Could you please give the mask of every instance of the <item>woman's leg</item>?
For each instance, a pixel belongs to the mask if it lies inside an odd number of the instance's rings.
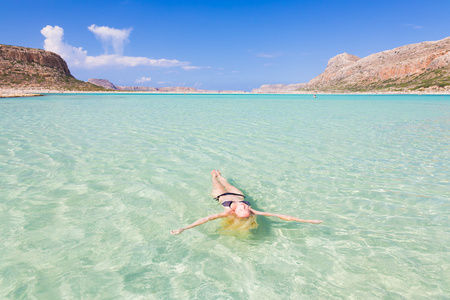
[[[228,183],[227,179],[226,179],[221,175],[220,171],[216,170],[217,178],[221,184],[226,190],[227,192],[234,193],[238,194],[243,195],[242,191],[239,190],[239,189],[232,185]]]
[[[214,169],[211,173],[212,179],[212,190],[211,194],[213,198],[217,197],[219,195],[226,193],[226,191],[224,187],[220,182],[218,178],[218,172],[215,170]]]

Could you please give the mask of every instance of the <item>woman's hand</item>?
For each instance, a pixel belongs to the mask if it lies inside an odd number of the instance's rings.
[[[229,211],[225,211],[225,212],[210,215],[206,217],[200,219],[196,221],[190,225],[184,228],[179,229],[171,231],[171,232],[173,235],[177,235],[184,231],[185,230],[198,226],[212,220],[214,220],[218,218],[222,218],[227,216],[231,213]]]
[[[307,220],[307,223],[315,224],[319,224],[325,221],[321,220]]]
[[[271,213],[258,211],[255,210],[250,208],[250,210],[253,214],[257,215],[268,216],[272,216],[277,217],[284,220],[289,221],[295,221],[299,222],[315,224],[319,224],[323,222],[323,220],[304,220],[296,218],[296,217],[285,215]]]

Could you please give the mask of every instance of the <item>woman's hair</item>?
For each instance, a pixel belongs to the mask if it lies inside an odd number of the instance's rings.
[[[223,234],[240,236],[245,237],[250,233],[249,229],[254,229],[258,227],[258,223],[256,221],[256,215],[252,215],[246,218],[237,217],[234,214],[222,219],[222,228],[219,229],[219,232]]]

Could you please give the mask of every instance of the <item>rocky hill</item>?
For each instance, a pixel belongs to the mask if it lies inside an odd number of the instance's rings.
[[[95,85],[102,87],[106,89],[115,90],[117,90],[117,87],[112,83],[109,80],[105,79],[89,79],[88,82]]]
[[[159,93],[222,93],[220,94],[246,93],[243,91],[215,90],[214,91],[210,90],[202,90],[191,87],[160,87],[126,86],[117,86],[113,84],[113,83],[106,79],[89,79],[88,82],[102,87],[106,89],[118,91],[142,92]]]
[[[4,45],[0,44],[0,89],[26,89],[41,88],[56,90],[81,90],[85,91],[100,90],[104,90],[103,88],[75,79],[71,74],[65,61],[58,55],[52,52],[32,48]]]
[[[308,84],[304,83],[299,83],[301,84],[293,84],[289,85],[281,84],[269,84],[263,85],[259,88],[253,89],[251,93],[291,93],[306,86]]]
[[[118,90],[127,91],[151,92],[172,93],[196,93],[199,91],[194,88],[190,87],[151,87],[131,86],[118,86],[117,88]]]
[[[450,91],[450,37],[441,40],[408,45],[385,51],[362,58],[345,53],[336,56],[330,59],[324,72],[310,81],[301,91],[310,92],[399,92],[418,91],[431,92]]]
[[[88,82],[102,87],[106,89],[120,91],[127,91],[150,92],[173,93],[195,93],[198,91],[194,88],[188,87],[153,87],[131,86],[117,86],[113,84],[113,83],[106,79],[89,79]]]

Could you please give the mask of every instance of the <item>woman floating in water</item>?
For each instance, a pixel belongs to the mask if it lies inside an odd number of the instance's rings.
[[[232,185],[223,177],[219,171],[214,170],[211,172],[212,178],[212,195],[215,200],[219,201],[224,208],[224,212],[207,216],[196,221],[187,227],[171,231],[174,235],[179,234],[185,230],[195,227],[215,219],[228,217],[231,225],[237,218],[240,223],[244,222],[244,226],[247,229],[255,228],[257,225],[255,220],[257,215],[278,217],[278,218],[289,221],[293,221],[316,224],[322,223],[324,221],[314,220],[303,220],[291,216],[271,213],[257,211],[251,208],[251,204],[247,201],[244,200],[245,197],[241,191]]]

